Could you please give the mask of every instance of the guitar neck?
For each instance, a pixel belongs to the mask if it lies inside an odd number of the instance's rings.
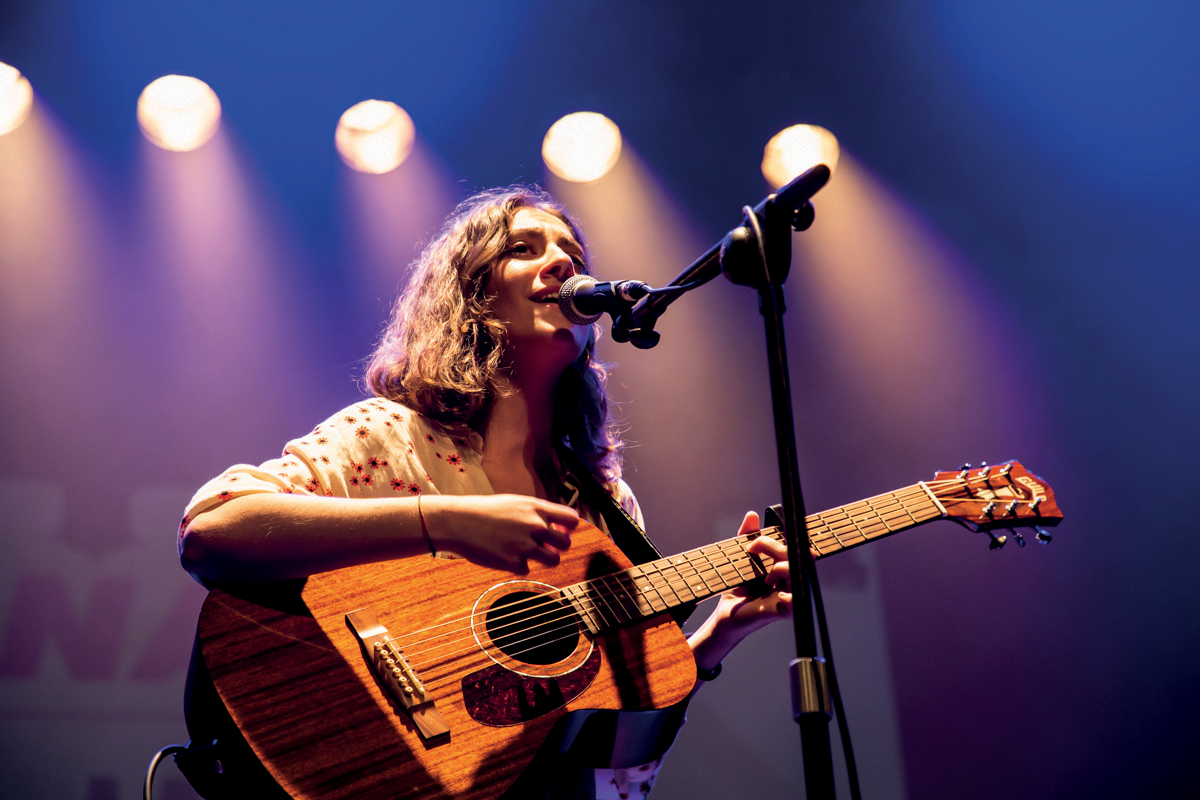
[[[774,563],[769,557],[753,557],[744,550],[750,538],[740,536],[563,588],[563,595],[593,634],[663,613],[756,580]],[[944,517],[945,510],[923,482],[906,488],[806,517],[810,546],[820,558]],[[773,527],[759,533],[784,542],[783,528]]]

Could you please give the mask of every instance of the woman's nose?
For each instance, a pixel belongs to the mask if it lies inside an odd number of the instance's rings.
[[[561,280],[565,280],[575,274],[578,270],[574,259],[563,248],[553,244],[547,249],[547,260],[543,269]]]

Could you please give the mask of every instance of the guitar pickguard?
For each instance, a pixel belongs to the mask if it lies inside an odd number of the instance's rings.
[[[476,721],[485,725],[501,727],[524,723],[565,705],[583,693],[591,684],[600,670],[601,655],[594,649],[587,661],[578,668],[567,674],[553,677],[535,677],[519,674],[497,664],[478,670],[462,679],[461,686],[466,711]]]

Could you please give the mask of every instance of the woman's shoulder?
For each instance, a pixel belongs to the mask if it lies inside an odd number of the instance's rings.
[[[325,443],[319,440],[335,437],[348,442],[359,442],[380,437],[387,438],[412,436],[423,438],[427,435],[440,436],[448,435],[442,426],[411,408],[396,401],[380,397],[370,397],[349,405],[336,412],[319,424],[307,435],[296,440],[300,444],[305,445]]]
[[[443,425],[403,404],[386,398],[372,397],[350,405],[332,415],[306,435],[290,442],[287,452],[299,454],[325,452],[344,454],[352,460],[381,453],[404,454],[426,460],[431,457],[436,460],[449,459],[456,464],[462,455],[479,453],[482,448],[478,435],[469,429],[457,429]]]

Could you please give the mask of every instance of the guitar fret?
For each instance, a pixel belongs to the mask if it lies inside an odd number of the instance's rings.
[[[711,559],[708,554],[712,546],[700,548],[696,553],[696,558],[692,559],[695,571],[695,577],[698,578],[706,596],[714,592],[710,584],[708,576],[713,572]]]
[[[700,600],[711,595],[712,590],[704,576],[702,569],[697,564],[697,559],[703,556],[705,547],[696,551],[692,558],[688,558],[688,564],[690,568],[690,575],[688,579],[689,587],[692,591],[695,599]]]
[[[601,579],[610,598],[615,602],[620,624],[628,623],[637,617],[636,608],[631,613],[630,608],[634,605],[628,595],[622,597],[624,587],[620,583],[619,574],[605,576]]]
[[[669,579],[669,584],[676,596],[680,598],[682,602],[690,602],[696,600],[697,598],[682,570],[680,566],[690,566],[685,556],[677,556],[672,559],[672,566],[674,577]]]
[[[636,574],[638,578],[634,581],[638,592],[638,597],[644,601],[648,608],[650,613],[661,613],[669,608],[658,589],[654,584],[652,578],[646,574],[644,566],[639,566],[628,572],[631,576]],[[655,592],[653,598],[648,595],[649,591]],[[642,613],[649,615],[646,611]]]
[[[759,577],[751,556],[745,551],[745,542],[734,539],[725,543],[722,549],[736,573],[740,582],[747,582]],[[730,586],[735,585],[731,582]]]
[[[661,574],[656,562],[650,562],[636,568],[641,575],[643,579],[640,583],[643,591],[652,590],[658,603],[662,607],[654,607],[657,612],[665,611],[673,606],[664,596],[661,589]]]
[[[599,619],[593,604],[585,591],[578,585],[563,588],[562,593],[570,597],[570,602],[577,613],[583,620],[592,634],[597,634],[604,630],[603,619]]]
[[[634,608],[635,612],[632,618],[646,617],[653,612],[653,608],[642,595],[631,572],[627,570],[619,573],[614,576],[621,589]]]
[[[729,554],[721,545],[717,544],[710,549],[709,561],[712,561],[711,551],[721,556],[721,560],[714,562],[714,568],[720,584],[718,591],[722,591],[741,582],[741,575]]]
[[[663,569],[664,562],[660,561],[654,563],[658,583],[670,591],[674,599],[671,607],[682,605],[686,602],[676,591],[672,584],[670,576],[666,574]],[[671,566],[668,562],[666,566]]]
[[[611,576],[606,575],[592,580],[594,589],[610,610],[618,625],[628,622],[627,612],[619,597],[610,588]]]
[[[595,607],[600,614],[605,624],[605,627],[611,627],[620,624],[620,619],[609,602],[604,592],[597,589],[597,585],[598,579],[593,579],[585,582],[588,594],[592,600]]]

